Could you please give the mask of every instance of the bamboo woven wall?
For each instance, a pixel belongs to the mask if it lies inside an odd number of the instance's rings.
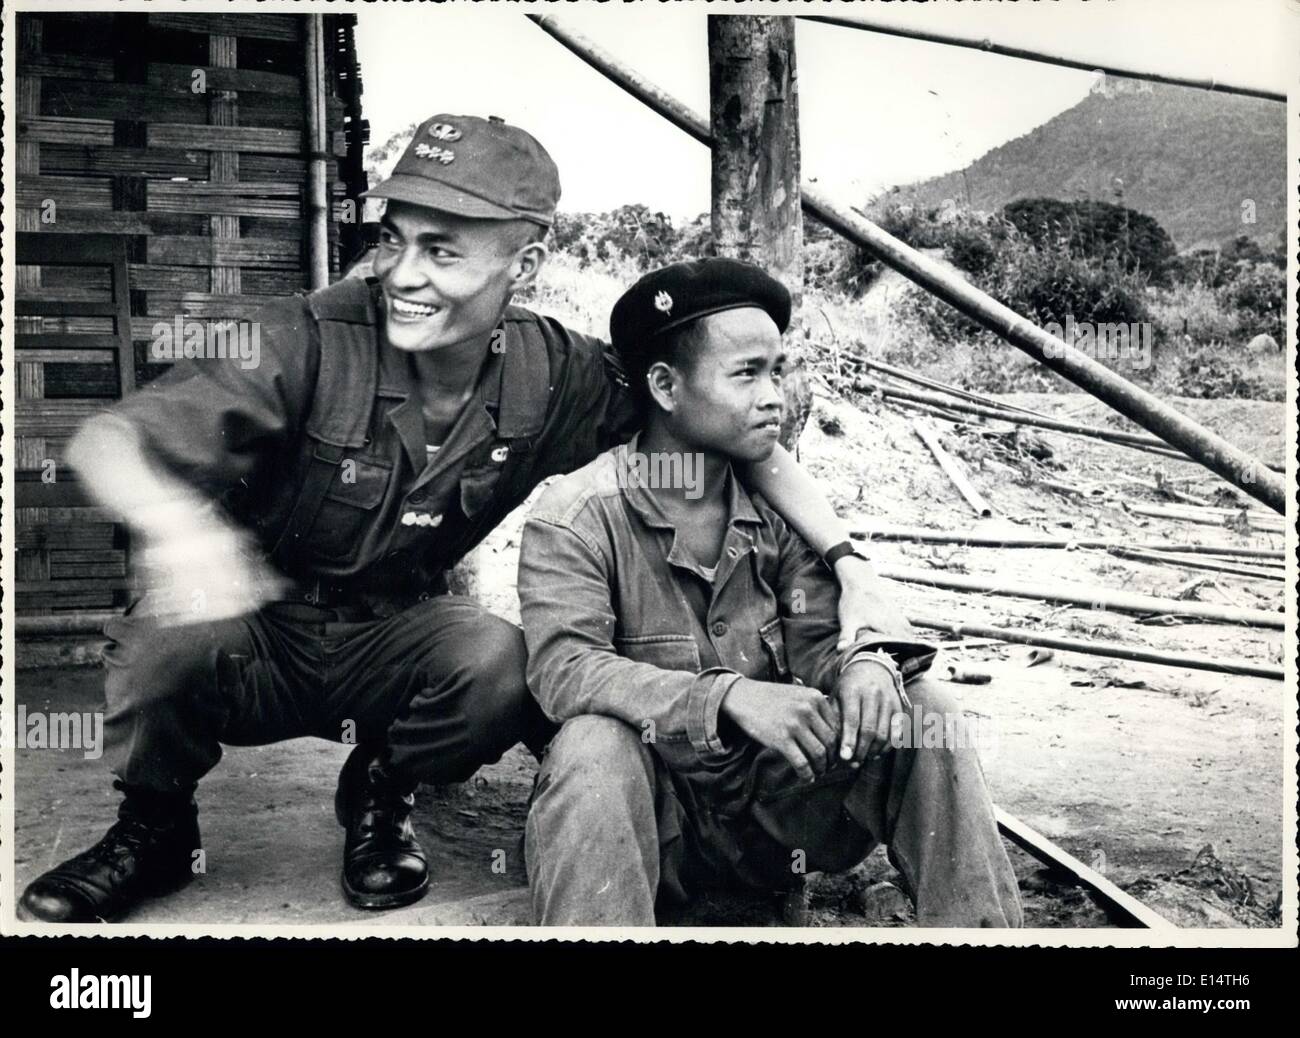
[[[18,18],[16,230],[59,235],[110,234],[125,242],[136,384],[143,384],[166,368],[147,357],[153,327],[181,316],[217,321],[249,318],[264,301],[306,288],[305,17],[296,15],[146,14],[19,14]],[[97,508],[61,506],[17,508],[16,607],[21,613],[121,608],[129,592],[125,533]],[[118,397],[120,380],[112,351],[72,348],[22,349],[16,352],[16,464],[18,480],[51,470],[62,475],[62,451],[79,421]],[[367,133],[360,115],[360,83],[352,37],[355,15],[325,17],[328,168],[334,211],[329,230],[332,278],[360,242],[360,225],[342,222],[344,201],[364,190],[361,156]],[[19,316],[15,333],[106,337],[113,332],[112,318],[76,314],[113,296],[109,267],[22,265],[18,255],[16,297]]]

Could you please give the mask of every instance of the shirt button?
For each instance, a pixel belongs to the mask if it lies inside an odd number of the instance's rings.
[[[714,635],[720,637],[726,634],[729,630],[727,623],[720,621],[716,621],[712,626],[711,630]]]

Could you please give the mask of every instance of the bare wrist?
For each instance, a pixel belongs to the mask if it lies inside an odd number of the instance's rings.
[[[870,580],[874,575],[874,569],[869,559],[856,552],[842,556],[833,563],[832,569],[838,581],[842,584],[848,582]]]

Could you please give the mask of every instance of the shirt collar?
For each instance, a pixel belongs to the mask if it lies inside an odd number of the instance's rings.
[[[484,409],[487,421],[483,423],[485,436],[511,440],[536,436],[544,426],[550,395],[550,364],[545,342],[541,336],[525,335],[520,328],[532,322],[531,314],[518,308],[509,307],[494,333],[493,344],[481,374],[477,391],[469,406]],[[426,468],[424,423],[413,363],[409,354],[384,344],[381,354],[379,395],[402,400],[390,413],[411,464],[417,474]]]
[[[646,524],[652,527],[676,531],[676,527],[664,514],[650,490],[642,485],[635,458],[640,452],[639,446],[640,436],[639,431],[629,442],[616,448],[614,457],[619,487],[623,496]],[[745,524],[762,524],[763,520],[759,516],[748,493],[735,475],[734,466],[728,464],[725,493],[728,501],[728,525]]]
[[[488,406],[495,412],[497,436],[506,440],[535,436],[542,430],[547,412],[551,388],[549,355],[544,338],[539,334],[528,335],[522,330],[536,323],[536,317],[518,307],[508,307],[494,335],[492,353],[483,381]]]

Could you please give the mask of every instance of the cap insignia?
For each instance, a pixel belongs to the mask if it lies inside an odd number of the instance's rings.
[[[665,291],[659,291],[654,298],[654,305],[656,309],[666,314],[670,313],[674,304],[672,297]]]
[[[445,165],[451,163],[455,157],[455,153],[451,150],[428,145],[421,142],[415,149],[416,156],[426,159],[435,160]]]
[[[437,140],[445,141],[449,142],[459,140],[462,135],[460,130],[450,124],[444,123],[434,123],[428,129],[428,135]]]

